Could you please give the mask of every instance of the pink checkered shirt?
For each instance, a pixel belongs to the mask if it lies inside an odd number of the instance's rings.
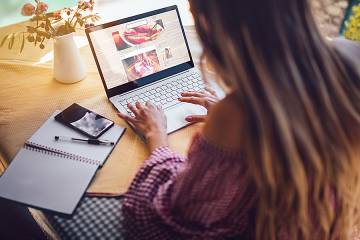
[[[183,157],[166,147],[157,148],[146,161],[136,176],[124,198],[123,211],[125,218],[125,226],[127,230],[127,238],[139,240],[144,239],[150,240],[185,239],[227,239],[237,237],[253,239],[253,209],[255,198],[254,188],[246,180],[240,154],[227,152],[208,143],[199,133],[194,138],[187,157]]]

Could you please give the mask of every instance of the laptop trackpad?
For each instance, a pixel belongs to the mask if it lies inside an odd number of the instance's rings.
[[[189,124],[185,119],[187,116],[192,115],[206,115],[208,111],[204,108],[200,106],[192,104],[186,103],[181,103],[165,110],[165,112],[167,119],[167,132],[170,133],[175,131]]]

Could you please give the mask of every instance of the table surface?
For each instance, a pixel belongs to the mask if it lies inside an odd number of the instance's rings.
[[[42,124],[55,110],[65,108],[75,102],[109,118],[119,125],[128,128],[126,132],[102,169],[98,171],[88,190],[88,194],[118,195],[125,192],[144,160],[149,156],[145,145],[139,137],[131,130],[127,124],[116,116],[116,110],[107,98],[90,49],[83,32],[78,32],[75,39],[87,68],[87,76],[83,81],[70,85],[62,84],[53,80],[52,67],[52,40],[48,42],[44,50],[36,49],[28,44],[21,55],[16,47],[11,51],[6,48],[0,48],[0,76],[1,80],[0,95],[0,157],[8,164],[23,144]],[[182,154],[186,153],[193,134],[201,128],[201,124],[192,125],[174,133],[169,136],[170,146]],[[198,59],[201,52],[196,36],[196,32],[193,27],[186,27],[186,31],[194,59]],[[0,29],[0,38],[8,33],[19,31],[25,28],[25,23],[20,23]]]

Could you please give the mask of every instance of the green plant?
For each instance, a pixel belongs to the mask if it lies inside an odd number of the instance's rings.
[[[35,0],[35,7],[33,4],[29,3],[24,4],[20,13],[25,16],[33,16],[30,20],[31,26],[26,26],[26,31],[21,32],[11,33],[3,37],[2,41],[0,43],[0,47],[4,46],[7,41],[8,49],[12,49],[17,38],[21,44],[20,48],[20,52],[22,52],[26,42],[32,43],[36,47],[37,45],[41,49],[45,49],[45,40],[68,34],[76,31],[77,27],[86,27],[101,19],[98,15],[93,13],[94,4],[94,0],[84,1],[79,1],[75,8],[65,8],[55,12],[47,13],[48,5],[40,0]]]
[[[360,41],[360,5],[357,5],[352,8],[352,14],[348,21],[345,24],[345,26],[344,37],[350,40]]]

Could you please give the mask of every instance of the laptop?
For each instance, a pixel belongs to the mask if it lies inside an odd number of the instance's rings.
[[[199,91],[204,88],[200,72],[194,65],[187,40],[177,6],[172,6],[92,27],[86,29],[86,34],[100,75],[108,98],[118,111],[132,115],[127,106],[128,102],[134,104],[138,101],[142,103],[149,101],[157,105],[161,105],[167,118],[167,132],[171,133],[188,125],[184,118],[189,115],[200,114],[206,114],[206,109],[197,105],[178,102],[179,95],[185,91]]]

